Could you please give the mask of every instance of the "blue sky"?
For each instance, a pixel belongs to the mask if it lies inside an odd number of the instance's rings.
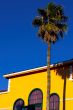
[[[20,71],[37,67],[46,65],[47,47],[47,46],[37,35],[37,29],[35,29],[32,25],[32,21],[37,14],[37,9],[40,8],[45,8],[50,1],[50,0],[30,0],[32,1],[26,0],[0,0],[0,90],[8,88],[7,87],[7,80],[3,78],[3,75],[6,74],[18,71]],[[55,63],[60,62],[71,59],[73,58],[73,16],[72,12],[73,8],[73,0],[52,0],[53,1],[64,6],[65,14],[69,17],[68,26],[69,24],[68,31],[65,35],[64,39],[60,39],[55,45],[51,45],[51,63]]]

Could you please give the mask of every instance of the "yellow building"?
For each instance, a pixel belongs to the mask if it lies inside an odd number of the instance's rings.
[[[0,92],[0,110],[46,110],[46,106],[47,86],[47,67],[46,66],[42,67],[41,67],[24,71],[13,73],[5,75],[3,76],[8,79],[8,89],[9,90]],[[71,61],[68,61],[56,64],[50,66],[51,72],[51,86],[50,103],[50,110],[73,110],[73,79],[72,75],[73,69],[73,60],[69,60]]]

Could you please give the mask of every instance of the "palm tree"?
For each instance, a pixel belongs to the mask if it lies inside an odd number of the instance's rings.
[[[60,5],[55,4],[55,3],[52,2],[48,4],[47,7],[48,8],[42,9],[38,9],[38,16],[34,18],[33,23],[34,26],[37,27],[38,27],[38,36],[42,38],[48,45],[47,60],[47,98],[46,96],[47,100],[46,105],[46,110],[50,110],[50,85],[51,81],[50,68],[50,49],[51,43],[55,43],[59,38],[59,37],[63,38],[64,32],[68,31],[67,30],[67,21],[68,17],[65,16],[64,13],[63,7]]]

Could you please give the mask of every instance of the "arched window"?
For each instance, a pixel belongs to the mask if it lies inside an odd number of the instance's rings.
[[[41,90],[40,89],[36,89],[32,91],[29,96],[29,106],[30,110],[35,110],[35,109],[38,110],[42,110],[42,105],[43,95]],[[32,109],[32,108],[33,108],[34,109]]]
[[[59,110],[59,104],[60,100],[58,95],[54,93],[52,95],[51,93],[50,100],[50,110]]]
[[[23,99],[17,99],[14,104],[13,109],[14,110],[23,110],[24,103]]]

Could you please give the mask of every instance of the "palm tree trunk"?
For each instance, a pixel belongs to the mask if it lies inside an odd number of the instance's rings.
[[[50,82],[51,84],[50,78],[51,80],[50,75],[50,43],[48,43],[47,58],[47,97],[46,110],[50,110]]]

